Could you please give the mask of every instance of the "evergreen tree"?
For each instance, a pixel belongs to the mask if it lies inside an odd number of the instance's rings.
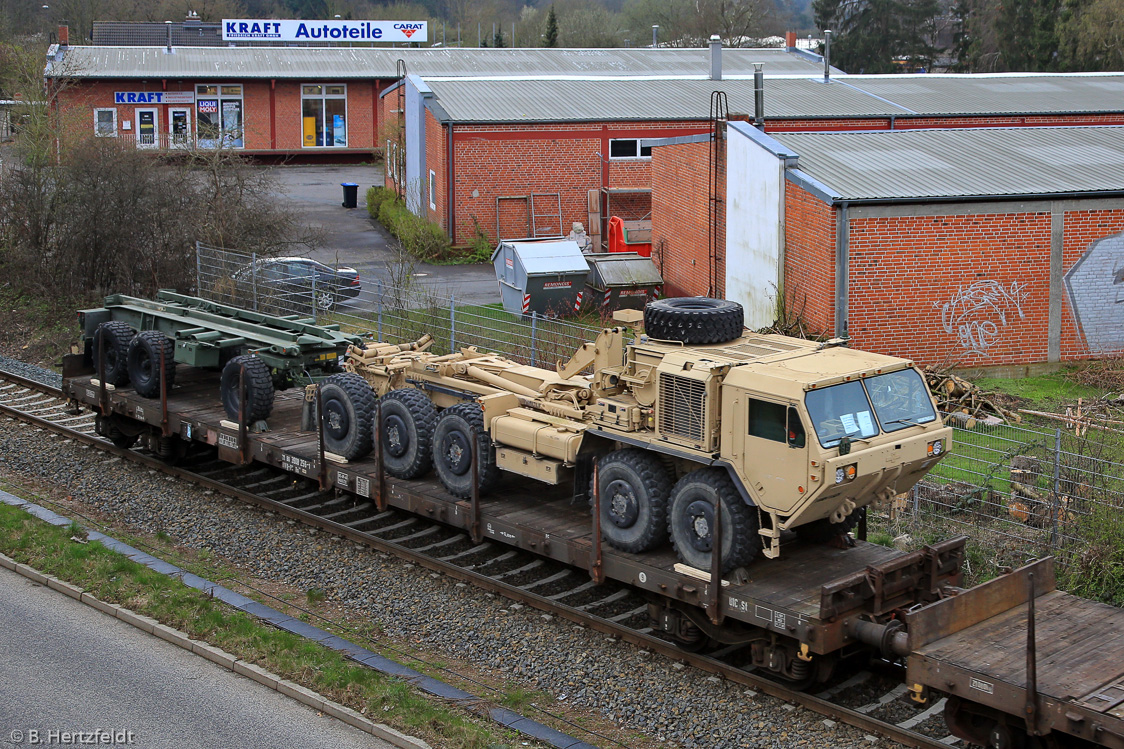
[[[816,24],[821,28],[833,30],[831,64],[850,73],[884,73],[930,67],[936,50],[932,42],[935,17],[941,12],[938,0],[812,0]]]
[[[543,46],[549,48],[554,48],[558,46],[558,27],[557,18],[554,5],[552,3],[547,19],[546,31],[543,38]]]
[[[495,33],[492,46],[496,48],[502,48],[507,46],[503,33],[502,29],[498,29]]]
[[[1059,10],[1059,0],[1018,0],[1018,2],[1003,2],[1000,8],[995,29],[998,46],[1005,68],[1010,71],[1045,72],[1058,70],[1058,36],[1056,27]]]

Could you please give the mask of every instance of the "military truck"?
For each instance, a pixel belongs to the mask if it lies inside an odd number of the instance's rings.
[[[720,508],[721,571],[742,567],[759,554],[773,559],[780,554],[782,533],[791,530],[812,541],[828,542],[850,532],[866,506],[908,490],[949,451],[952,430],[941,421],[922,375],[908,360],[848,349],[841,340],[822,342],[744,332],[742,307],[729,301],[703,298],[674,298],[652,302],[643,310],[619,310],[615,322],[554,370],[528,366],[470,347],[446,356],[429,353],[430,337],[404,345],[374,343],[350,348],[344,368],[357,377],[339,392],[353,394],[352,402],[336,403],[347,425],[361,424],[376,410],[384,470],[401,479],[417,479],[433,470],[449,493],[464,498],[494,489],[505,472],[555,485],[572,482],[576,501],[591,499],[595,475],[603,539],[618,550],[640,554],[670,541],[684,565],[710,570],[716,507]],[[370,451],[374,435],[325,426],[325,445],[349,459]],[[379,396],[376,408],[357,382],[361,376]]]

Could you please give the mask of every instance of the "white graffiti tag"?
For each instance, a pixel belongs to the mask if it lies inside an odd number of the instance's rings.
[[[1025,284],[1013,282],[1007,287],[995,281],[979,281],[967,287],[960,287],[950,300],[941,306],[942,324],[946,332],[956,335],[959,343],[967,352],[986,355],[988,349],[998,341],[1001,328],[1007,327],[1009,315],[1017,314],[1020,320],[1025,317],[1021,307],[1028,295]]]

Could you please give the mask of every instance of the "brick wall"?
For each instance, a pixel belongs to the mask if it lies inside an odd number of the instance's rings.
[[[665,279],[665,296],[683,296],[706,295],[710,287],[709,245],[709,187],[710,183],[709,166],[711,151],[709,142],[653,147],[652,164],[652,223],[653,255]],[[724,291],[725,268],[724,263],[718,273],[720,287],[718,296]],[[720,241],[724,247],[725,235],[725,216],[720,219]],[[725,178],[720,181],[724,192]]]
[[[447,129],[438,122],[428,108],[425,112],[427,137],[426,144],[426,181],[431,170],[434,174],[435,186],[435,207],[431,207],[427,181],[423,205],[429,219],[447,230],[446,195],[447,179],[446,156],[447,152],[446,143]]]
[[[1061,358],[1069,360],[1089,357],[1118,355],[1124,352],[1124,286],[1115,283],[1124,264],[1124,242],[1120,236],[1124,231],[1124,210],[1071,210],[1064,213],[1063,265],[1066,273],[1072,275],[1065,289],[1062,322]]]
[[[784,289],[786,310],[790,316],[799,316],[807,329],[819,334],[834,335],[836,217],[833,208],[799,186],[785,181],[785,246]]]

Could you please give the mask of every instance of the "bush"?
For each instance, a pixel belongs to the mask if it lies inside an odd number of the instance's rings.
[[[398,199],[383,201],[378,210],[378,220],[387,230],[401,242],[403,248],[408,254],[423,260],[432,260],[443,259],[450,249],[450,242],[440,226],[414,214]]]
[[[480,263],[489,262],[495,248],[478,219],[474,215],[473,219],[474,229],[474,236],[470,244],[471,253],[470,258],[470,262]]]
[[[372,186],[366,193],[367,210],[371,218],[378,219],[380,210],[383,204],[388,201],[397,199],[394,191],[385,187]]]

